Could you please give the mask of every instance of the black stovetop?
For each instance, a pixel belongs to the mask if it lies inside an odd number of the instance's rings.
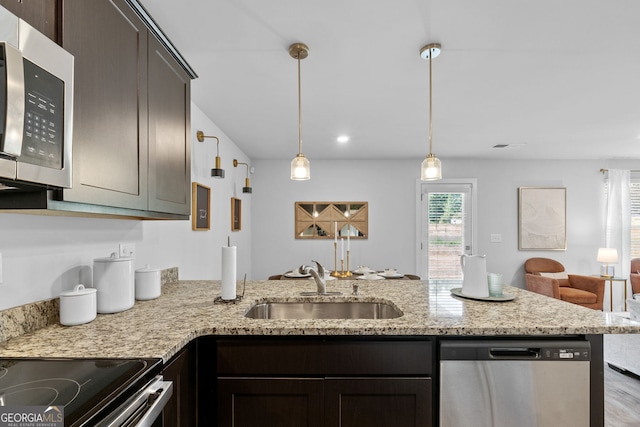
[[[43,359],[21,358],[0,358],[0,404],[6,406],[19,405],[64,406],[65,426],[74,427],[84,425],[87,421],[113,409],[161,371],[161,359]]]

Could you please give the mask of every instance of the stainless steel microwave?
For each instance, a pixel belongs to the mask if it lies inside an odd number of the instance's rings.
[[[0,6],[0,190],[51,188],[72,188],[72,126],[73,104],[73,77],[74,61],[73,56],[24,21]]]

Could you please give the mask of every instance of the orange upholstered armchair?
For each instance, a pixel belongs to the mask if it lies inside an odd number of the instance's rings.
[[[630,264],[630,280],[633,294],[640,293],[640,258],[632,258]]]
[[[557,261],[546,258],[530,258],[525,263],[525,278],[527,289],[531,291],[597,310],[602,310],[603,306],[605,283],[604,278],[579,275],[569,275],[565,273],[564,266]]]

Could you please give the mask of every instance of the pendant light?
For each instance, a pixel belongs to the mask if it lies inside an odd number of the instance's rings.
[[[297,60],[298,66],[298,147],[299,145],[298,153],[291,163],[291,173],[290,178],[293,180],[310,180],[310,162],[304,155],[302,152],[302,129],[301,106],[301,95],[300,72],[300,61],[308,56],[309,50],[305,44],[301,43],[294,43],[289,48],[289,53],[291,57]]]
[[[236,167],[240,164],[246,166],[246,170],[245,187],[243,187],[242,192],[245,193],[252,193],[252,187],[250,186],[249,171],[249,167],[248,163],[242,162],[238,162],[236,158],[233,161],[233,166]]]
[[[225,171],[221,167],[221,159],[219,153],[219,147],[220,141],[217,136],[210,136],[204,135],[203,131],[198,130],[196,134],[198,142],[204,142],[205,138],[211,138],[216,139],[217,143],[215,163],[215,168],[211,169],[211,177],[221,179],[225,177]]]
[[[438,43],[432,43],[423,47],[420,51],[420,57],[429,61],[429,153],[426,157],[421,166],[421,180],[426,181],[438,180],[442,179],[441,168],[441,161],[432,153],[432,63],[432,59],[438,56],[441,50],[441,45]]]

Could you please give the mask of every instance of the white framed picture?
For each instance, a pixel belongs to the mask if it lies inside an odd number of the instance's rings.
[[[534,187],[519,187],[518,220],[518,250],[566,250],[567,245],[566,232],[566,188]]]

